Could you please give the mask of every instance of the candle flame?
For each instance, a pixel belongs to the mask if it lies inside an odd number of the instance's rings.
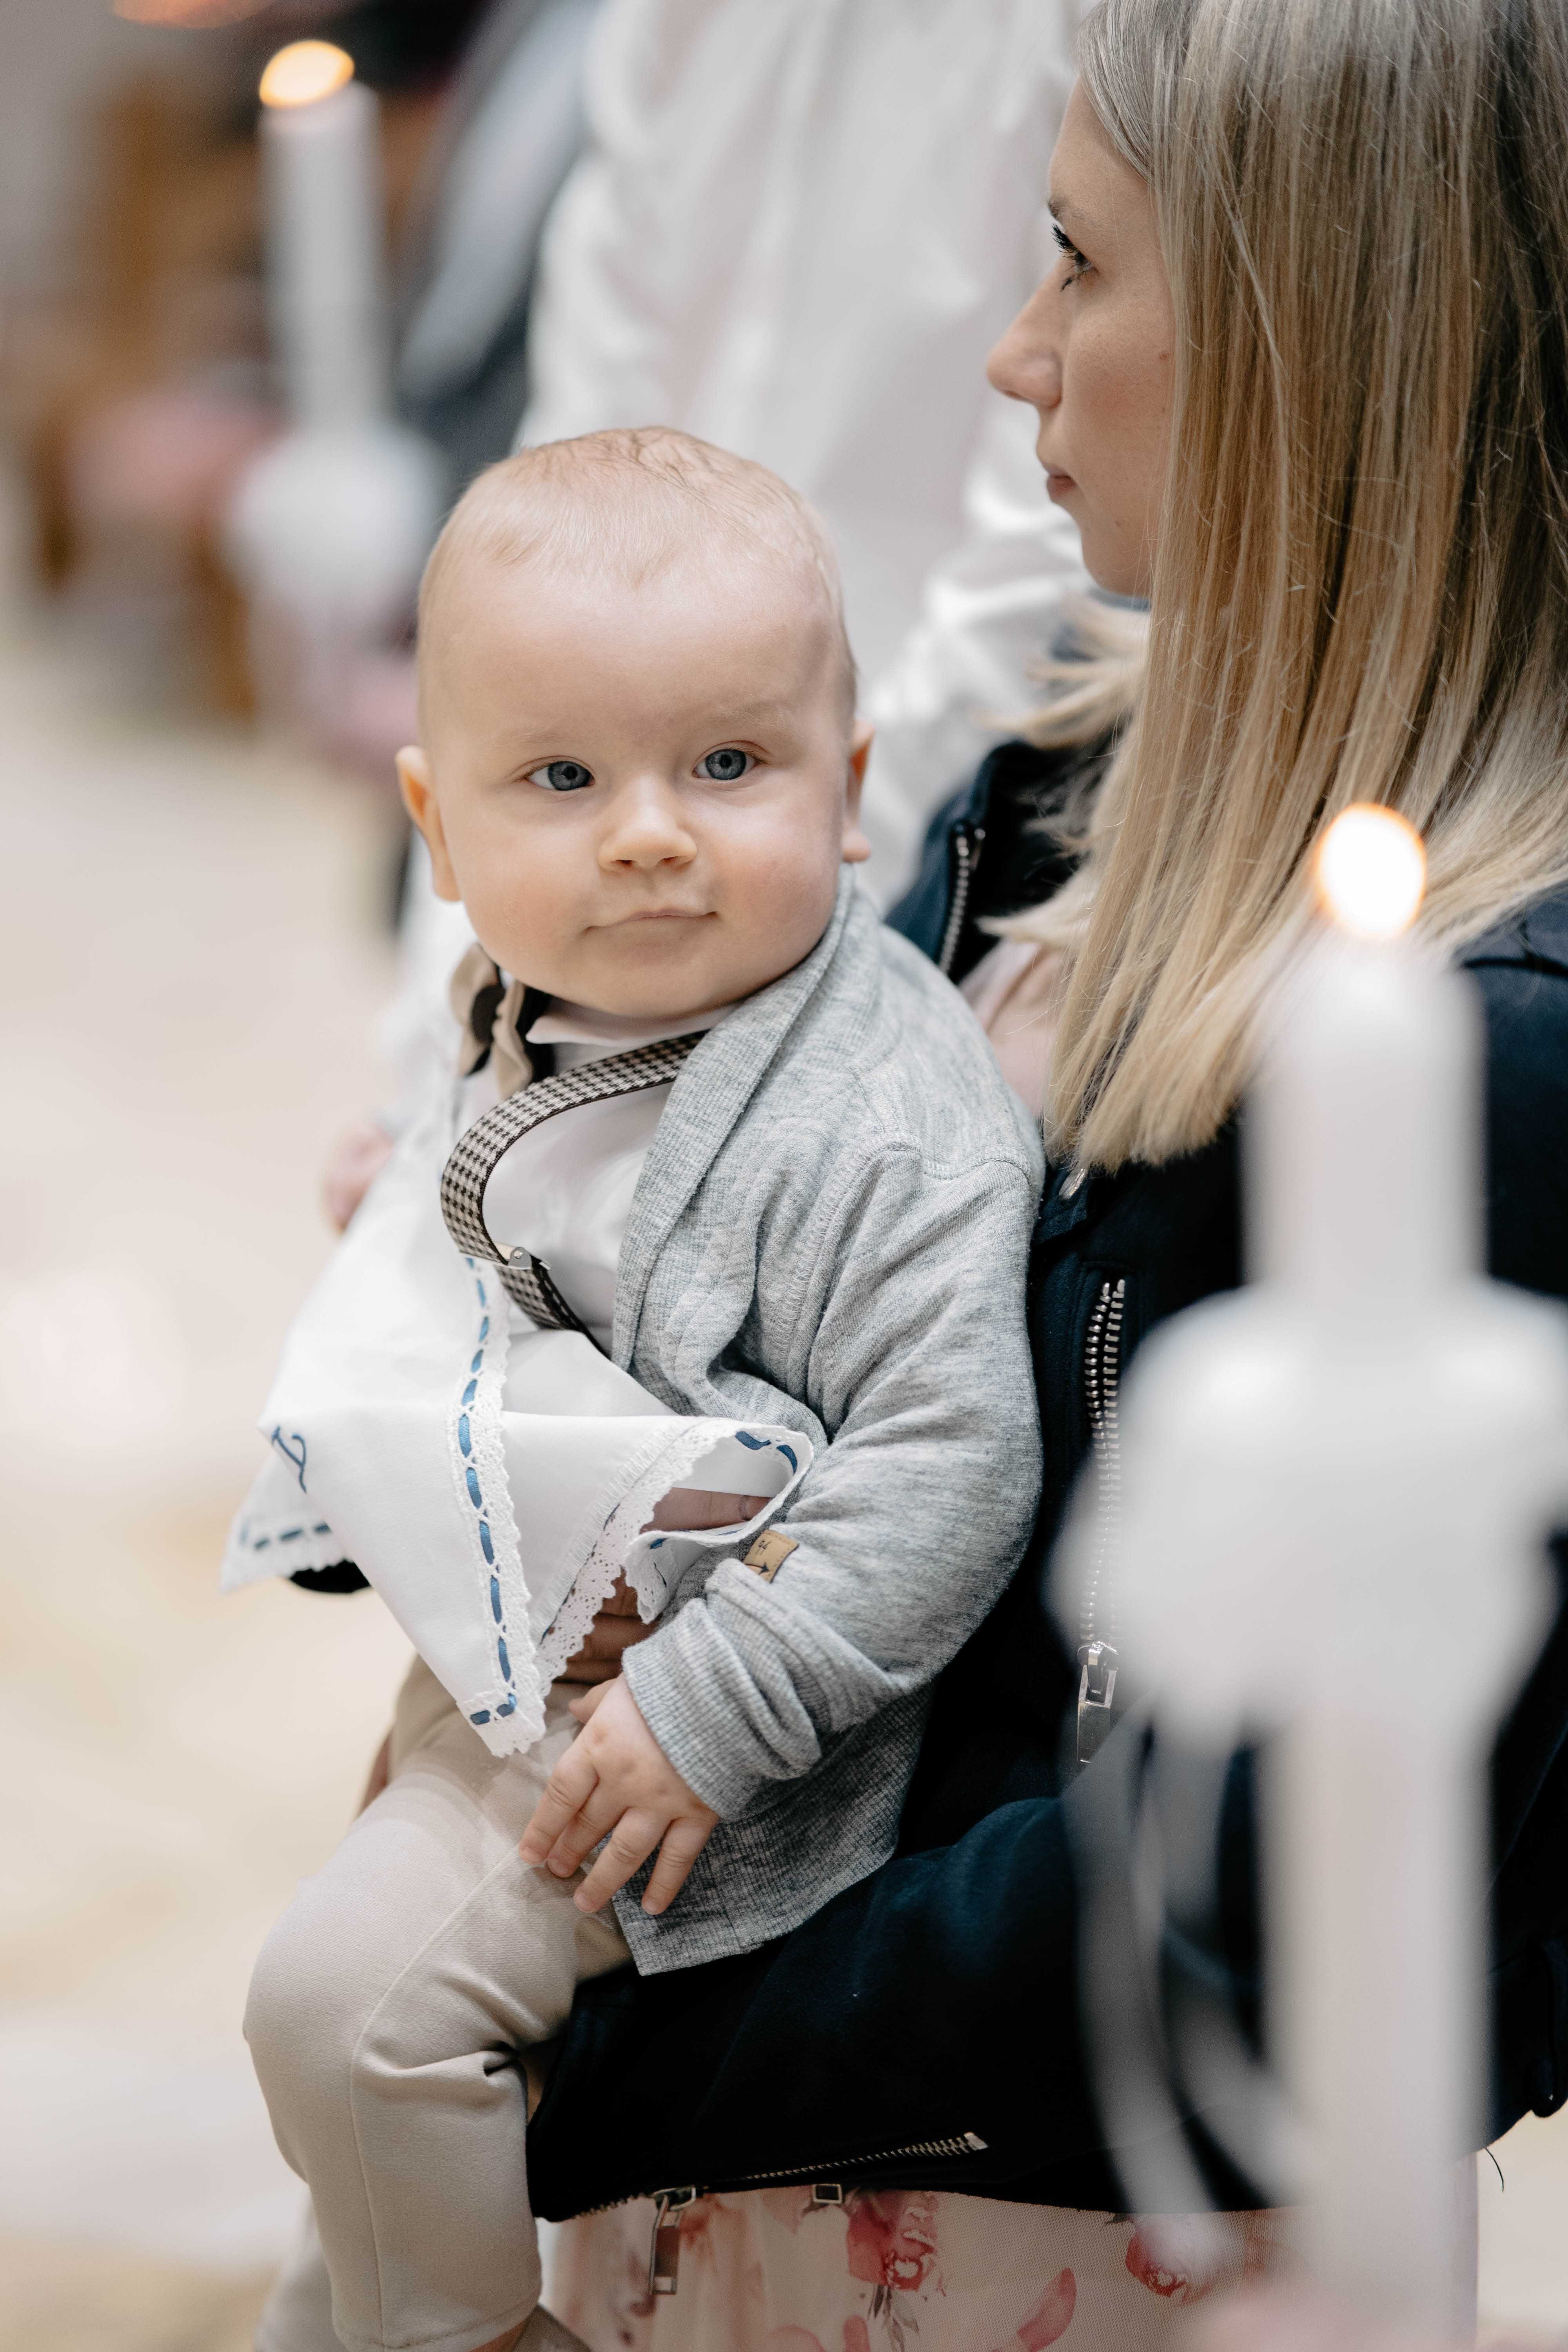
[[[1315,877],[1320,901],[1329,917],[1342,929],[1363,939],[1391,940],[1408,929],[1418,911],[1425,888],[1426,860],[1420,835],[1405,818],[1387,807],[1356,803],[1342,812],[1322,836],[1315,858]]]
[[[321,40],[303,40],[287,46],[273,56],[265,69],[259,86],[259,97],[266,106],[282,109],[310,105],[335,93],[354,77],[353,58],[341,47]]]

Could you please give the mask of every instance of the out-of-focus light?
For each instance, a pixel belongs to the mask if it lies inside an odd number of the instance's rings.
[[[1353,935],[1369,940],[1393,940],[1409,929],[1418,910],[1425,888],[1426,860],[1420,835],[1405,819],[1391,809],[1373,804],[1355,804],[1342,812],[1327,830],[1317,850],[1315,871],[1319,898],[1331,920]]]
[[[304,40],[289,45],[273,56],[262,75],[258,93],[264,104],[277,109],[307,106],[334,94],[352,79],[355,69],[351,55],[334,45],[321,40]]]
[[[113,13],[124,20],[185,29],[216,28],[243,21],[270,5],[270,0],[113,0]]]

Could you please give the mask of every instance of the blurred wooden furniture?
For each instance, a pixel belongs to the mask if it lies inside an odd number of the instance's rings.
[[[221,560],[217,530],[230,488],[247,462],[280,426],[268,365],[261,263],[261,193],[250,100],[230,107],[220,91],[147,76],[115,89],[84,127],[82,185],[70,285],[25,305],[8,325],[0,409],[20,454],[30,513],[33,571],[46,591],[60,593],[88,562],[111,551],[121,573],[177,581],[198,692],[218,710],[244,714],[253,707],[244,601]],[[425,152],[437,101],[430,97],[394,98],[383,103],[390,222],[395,226]]]

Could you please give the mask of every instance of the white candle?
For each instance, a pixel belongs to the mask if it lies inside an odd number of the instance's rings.
[[[293,43],[273,58],[261,79],[262,142],[268,218],[269,281],[276,337],[295,424],[305,429],[341,429],[379,416],[385,407],[387,357],[383,259],[384,237],[378,104],[373,93],[353,79],[353,62],[346,53],[322,41]]]
[[[1297,1594],[1300,1683],[1268,1769],[1270,2036],[1317,2152],[1306,2242],[1325,2281],[1433,2326],[1452,2326],[1465,2250],[1456,2245],[1455,2162],[1483,2130],[1485,1858],[1482,1762],[1534,1617],[1524,1551],[1507,1538],[1508,1507],[1489,1461],[1511,1400],[1484,1378],[1471,1394],[1480,1233],[1480,1028],[1478,1006],[1462,978],[1403,939],[1422,894],[1421,845],[1385,811],[1351,811],[1327,838],[1319,868],[1331,919],[1282,1013],[1252,1113],[1248,1199],[1254,1270],[1300,1319],[1298,1342],[1311,1357],[1303,1468],[1320,1480],[1322,1510],[1305,1510]]]
[[[1248,1126],[1247,1211],[1257,1282],[1166,1325],[1138,1357],[1123,1396],[1122,1680],[1159,1681],[1156,1706],[1184,1736],[1215,1748],[1246,1730],[1272,1735],[1265,1829],[1271,2043],[1310,2136],[1309,2252],[1324,2281],[1367,2304],[1441,2330],[1453,2317],[1455,2162],[1482,2128],[1485,1757],[1547,1618],[1542,1537],[1568,1496],[1568,1320],[1558,1307],[1485,1281],[1479,1274],[1479,1021],[1464,980],[1398,935],[1420,898],[1419,845],[1384,811],[1342,817],[1320,869],[1337,926],[1324,932],[1284,993]]]
[[[352,58],[328,43],[306,40],[278,52],[261,79],[271,304],[294,429],[258,457],[237,484],[225,520],[225,551],[258,613],[282,625],[256,630],[262,703],[307,711],[313,727],[328,725],[346,649],[372,643],[405,622],[449,490],[440,453],[389,415],[378,110],[374,96],[353,80]]]

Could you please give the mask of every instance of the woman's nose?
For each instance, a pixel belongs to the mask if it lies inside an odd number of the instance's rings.
[[[1027,403],[1043,413],[1058,405],[1062,396],[1062,369],[1058,337],[1055,331],[1054,289],[1048,279],[1014,320],[990,353],[986,373],[994,387],[1007,396]]]
[[[667,863],[686,864],[696,855],[697,844],[685,824],[677,796],[667,786],[650,779],[627,785],[616,794],[600,844],[599,862],[603,870],[628,869],[650,870]]]

